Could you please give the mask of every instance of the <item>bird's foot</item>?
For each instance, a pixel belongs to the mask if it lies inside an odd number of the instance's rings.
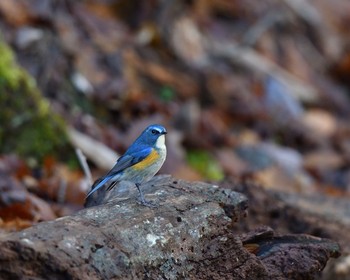
[[[135,184],[139,192],[140,196],[139,200],[138,201],[141,205],[146,206],[152,208],[157,208],[158,206],[158,205],[150,201],[146,201],[144,197],[143,193],[140,188],[140,184],[137,183]]]
[[[138,201],[138,203],[144,206],[151,208],[158,208],[158,205],[152,201],[145,200],[143,197],[143,199],[139,198]]]

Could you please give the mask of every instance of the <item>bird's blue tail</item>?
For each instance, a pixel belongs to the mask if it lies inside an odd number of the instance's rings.
[[[88,197],[100,188],[109,180],[113,177],[112,176],[109,176],[105,177],[102,181],[98,183],[98,185],[91,190],[89,192],[86,197],[86,198]]]

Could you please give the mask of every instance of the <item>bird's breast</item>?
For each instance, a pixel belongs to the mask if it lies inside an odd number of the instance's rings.
[[[142,170],[150,166],[158,161],[160,157],[160,154],[156,151],[158,150],[152,149],[152,152],[143,160],[133,166],[134,169],[138,170]]]
[[[165,136],[161,135],[157,140],[150,154],[144,159],[138,163],[133,166],[133,170],[143,171],[148,168],[153,169],[153,173],[156,173],[160,168],[164,162],[167,154],[165,142]]]

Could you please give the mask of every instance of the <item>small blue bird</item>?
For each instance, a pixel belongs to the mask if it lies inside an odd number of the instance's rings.
[[[163,126],[155,124],[147,127],[127,150],[117,161],[113,168],[104,176],[97,181],[87,195],[86,199],[107,183],[111,183],[108,189],[112,188],[117,183],[123,180],[134,182],[140,194],[140,200],[143,205],[151,206],[151,203],[145,200],[144,196],[140,188],[141,183],[143,183],[151,179],[159,170],[165,161],[166,155],[165,135],[167,132]]]

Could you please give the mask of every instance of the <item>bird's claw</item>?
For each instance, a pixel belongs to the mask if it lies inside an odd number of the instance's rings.
[[[158,208],[158,205],[152,201],[148,201],[144,199],[140,198],[139,200],[138,198],[138,203],[144,206],[151,208]]]

